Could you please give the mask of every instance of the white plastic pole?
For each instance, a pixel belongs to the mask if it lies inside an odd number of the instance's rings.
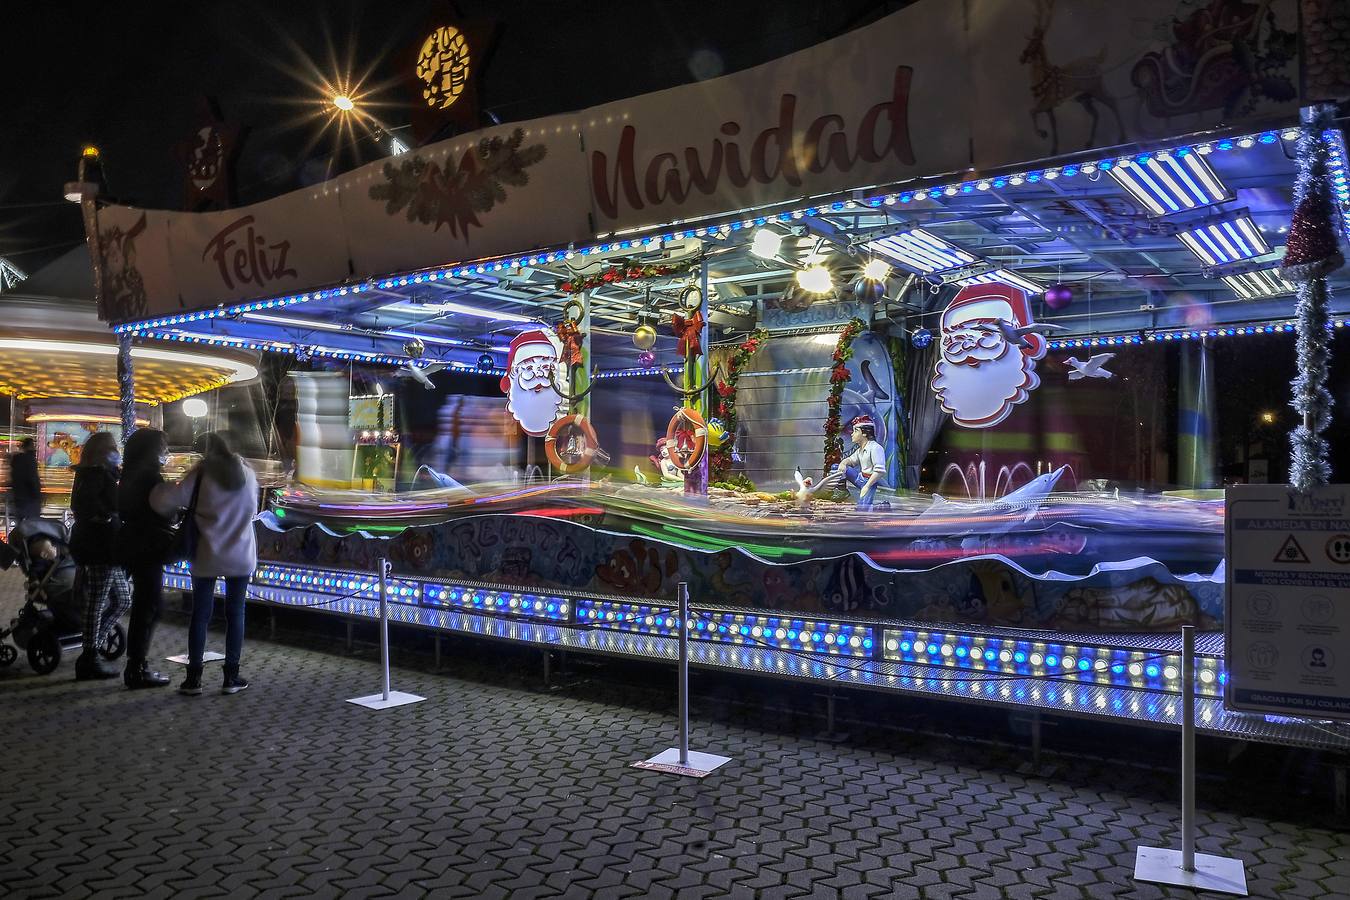
[[[390,676],[388,634],[388,605],[387,584],[388,564],[385,558],[378,559],[379,571],[380,615],[380,639],[382,674],[383,700],[388,701],[390,696]]]
[[[689,721],[688,688],[689,595],[687,582],[680,582],[677,589],[679,621],[678,661],[677,684],[679,715],[679,760],[681,765],[689,765]]]
[[[1194,664],[1194,626],[1185,624],[1182,628],[1181,692],[1182,756],[1182,869],[1187,872],[1195,872],[1195,787]]]

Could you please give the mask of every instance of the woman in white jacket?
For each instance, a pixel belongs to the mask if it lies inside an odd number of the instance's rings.
[[[248,682],[238,674],[244,633],[246,590],[258,562],[253,522],[258,512],[258,489],[255,474],[219,434],[207,433],[197,443],[203,458],[178,484],[152,495],[152,504],[162,513],[192,508],[197,537],[191,563],[193,604],[190,627],[187,677],[178,692],[189,695],[201,695],[202,660],[218,577],[225,579],[226,647],[222,693],[234,694],[248,687]]]

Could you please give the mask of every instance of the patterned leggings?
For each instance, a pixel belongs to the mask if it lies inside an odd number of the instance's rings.
[[[127,612],[131,605],[131,594],[126,575],[122,567],[106,565],[85,565],[79,569],[80,581],[85,592],[85,623],[83,635],[83,648],[86,653],[91,653],[104,646],[116,622]]]

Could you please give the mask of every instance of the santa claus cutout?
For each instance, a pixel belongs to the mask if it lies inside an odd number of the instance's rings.
[[[1044,336],[1038,333],[1025,292],[1008,285],[997,283],[966,286],[961,290],[942,314],[940,351],[931,383],[943,410],[950,413],[955,423],[968,428],[988,428],[1001,423],[1040,383],[1034,367],[1048,349]]]
[[[525,433],[534,436],[546,435],[551,425],[564,413],[563,399],[550,383],[556,383],[562,390],[566,390],[567,374],[561,362],[562,346],[552,330],[534,329],[517,335],[511,342],[506,365],[507,373],[500,381],[501,390],[508,395],[508,411],[517,421]]]

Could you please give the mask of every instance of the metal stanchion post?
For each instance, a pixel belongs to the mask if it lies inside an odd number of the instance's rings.
[[[688,584],[681,581],[678,586],[677,605],[679,620],[677,679],[677,697],[679,724],[678,746],[664,751],[651,758],[633,764],[637,767],[702,778],[729,761],[730,757],[689,750],[688,666],[689,661],[688,642],[693,623],[689,607]]]
[[[1194,707],[1195,703],[1194,626],[1182,626],[1180,719],[1181,723],[1181,811],[1182,851],[1138,846],[1134,876],[1136,880],[1175,885],[1243,896],[1247,895],[1245,868],[1240,859],[1195,853],[1195,736]]]
[[[677,690],[679,721],[679,765],[689,766],[689,715],[688,692],[688,645],[690,621],[687,583],[681,582],[678,587],[679,632],[677,674]]]
[[[347,702],[373,709],[382,709],[410,704],[426,700],[421,696],[391,690],[390,683],[389,643],[388,626],[388,597],[390,590],[388,583],[388,561],[381,557],[378,561],[379,570],[378,576],[380,637],[382,680],[382,693],[350,699]]]

